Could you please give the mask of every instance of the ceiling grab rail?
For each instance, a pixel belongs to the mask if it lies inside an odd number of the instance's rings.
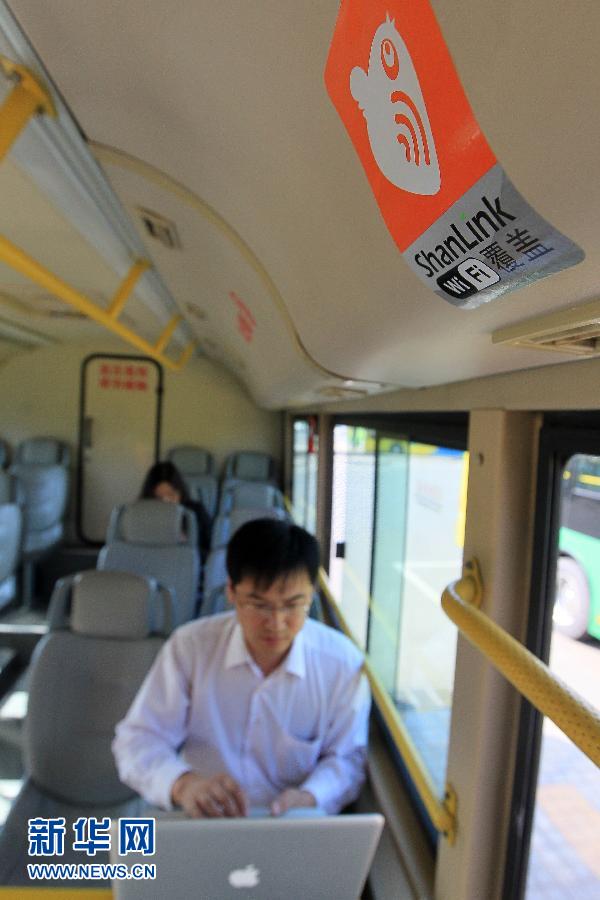
[[[21,132],[25,127],[32,116],[39,114],[45,114],[53,117],[57,115],[53,101],[49,93],[29,69],[8,59],[0,54],[0,69],[8,79],[15,83],[0,109],[0,161],[2,161]]]
[[[457,824],[457,796],[451,785],[446,785],[444,801],[440,801],[432,780],[392,699],[375,672],[366,657],[363,667],[371,688],[373,699],[386,724],[391,736],[435,829],[443,834],[451,845],[455,843]],[[342,630],[359,647],[333,595],[324,568],[319,569],[319,587],[327,603],[331,608]]]
[[[79,291],[66,283],[0,234],[0,260],[77,310],[105,327],[127,342],[172,370],[179,371],[189,361],[196,344],[192,341],[185,347],[177,360],[170,359],[163,351],[181,319],[180,315],[175,315],[166,326],[154,345],[121,323],[118,318],[138,279],[145,270],[152,267],[149,262],[142,260],[135,262],[106,310],[101,308]]]
[[[442,594],[442,608],[463,634],[539,712],[551,719],[566,736],[587,756],[600,767],[600,714],[558,677],[539,659],[519,642],[501,628],[480,610],[483,589],[478,562],[473,558],[464,564],[462,578],[448,586]]]

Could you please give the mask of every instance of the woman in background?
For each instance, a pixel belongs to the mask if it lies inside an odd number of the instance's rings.
[[[165,502],[180,504],[194,512],[197,521],[198,539],[198,547],[200,554],[203,565],[210,550],[211,532],[211,519],[203,504],[199,501],[192,500],[182,475],[173,463],[169,461],[162,461],[154,464],[147,473],[141,490],[140,499],[159,499]]]

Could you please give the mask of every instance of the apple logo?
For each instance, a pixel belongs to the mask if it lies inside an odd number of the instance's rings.
[[[233,870],[228,876],[228,880],[231,886],[235,888],[250,888],[258,886],[260,871],[254,864],[248,864],[245,868]]]

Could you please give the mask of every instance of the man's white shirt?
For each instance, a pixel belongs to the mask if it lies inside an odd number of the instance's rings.
[[[196,620],[178,629],[162,649],[124,720],[117,727],[113,747],[120,778],[153,804],[170,809],[171,786],[181,774],[192,769],[205,777],[225,772],[237,780],[245,791],[251,806],[268,806],[282,790],[292,786],[312,792],[319,806],[332,815],[356,797],[364,778],[370,698],[365,676],[361,673],[362,655],[348,639],[338,632],[308,618],[281,665],[266,678],[250,655],[234,612]]]

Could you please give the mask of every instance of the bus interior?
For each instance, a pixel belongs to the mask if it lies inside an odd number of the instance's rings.
[[[356,810],[383,812],[386,823],[363,896],[377,900],[557,900],[600,896],[600,231],[600,115],[596,101],[600,4],[595,0],[388,1],[180,0],[0,0],[0,818],[4,823],[35,760],[25,745],[37,728],[27,697],[37,648],[66,620],[47,612],[59,580],[95,568],[120,532],[113,508],[136,501],[148,466],[172,455],[213,514],[214,560],[205,562],[204,591],[231,529],[231,478],[257,486],[269,503],[319,537],[323,561],[315,614],[349,633],[364,652],[373,695],[368,777]],[[64,734],[54,739],[74,765],[86,769],[85,751]],[[46,694],[57,709],[79,695],[71,685],[58,685]],[[36,884],[0,884],[0,897],[36,896]],[[68,887],[47,884],[43,896],[69,896]],[[103,789],[88,770],[91,804]],[[111,895],[105,884],[88,890],[91,898]],[[179,621],[198,615],[193,603]]]

